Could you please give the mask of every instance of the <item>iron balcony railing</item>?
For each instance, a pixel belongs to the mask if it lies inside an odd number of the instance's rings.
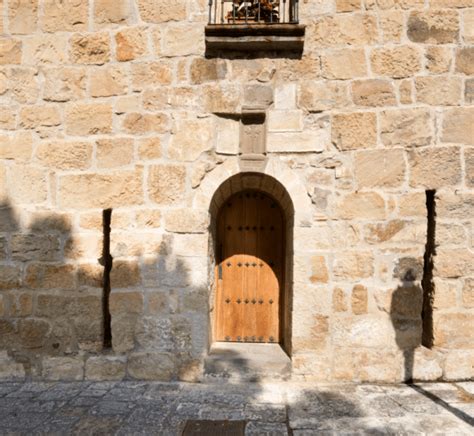
[[[298,24],[299,20],[299,0],[209,0],[209,24],[234,25],[273,24]]]

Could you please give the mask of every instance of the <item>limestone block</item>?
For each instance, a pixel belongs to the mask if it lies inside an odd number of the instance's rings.
[[[358,284],[353,287],[352,291],[351,300],[352,313],[355,315],[367,314],[368,310],[368,295],[367,288],[362,285]]]
[[[336,0],[336,12],[353,12],[361,9],[361,0]]]
[[[26,267],[24,283],[27,287],[33,289],[61,289],[63,290],[75,288],[75,267],[72,265],[51,265],[39,263],[31,263]]]
[[[426,61],[425,68],[430,72],[436,74],[445,73],[449,72],[452,62],[452,49],[444,46],[430,46],[426,48],[425,57]]]
[[[317,82],[312,81],[308,82],[305,82],[298,87],[298,108],[311,112],[318,112],[335,108],[342,108],[350,105],[349,91],[347,83],[334,81],[330,82]]]
[[[14,359],[9,357],[6,350],[2,350],[0,353],[0,380],[4,381],[5,380],[21,380],[25,378],[25,372],[23,364],[17,363]]]
[[[444,112],[441,141],[444,142],[463,143],[469,145],[474,145],[474,108],[467,108],[456,108],[447,110]]]
[[[173,134],[168,149],[168,155],[170,159],[187,162],[195,161],[204,152],[208,150],[212,147],[212,118],[205,118],[177,119],[173,127]]]
[[[403,12],[397,10],[395,11],[384,11],[379,12],[379,25],[381,30],[382,36],[382,41],[385,43],[399,43],[404,35],[404,30],[405,16]]]
[[[150,167],[148,181],[148,193],[151,200],[158,204],[170,205],[179,203],[184,199],[186,168],[181,165],[155,165]]]
[[[241,86],[231,83],[226,84],[218,83],[214,83],[208,85],[203,88],[203,107],[206,112],[218,114],[235,114],[241,112],[240,108],[242,96],[242,91]]]
[[[33,141],[31,132],[17,132],[13,136],[7,135],[0,135],[0,159],[17,160],[15,161],[24,162],[29,161],[32,155]]]
[[[205,257],[208,253],[209,247],[208,234],[175,234],[173,240],[173,253],[179,256],[200,256]]]
[[[333,264],[332,263],[333,276],[335,280],[350,280],[371,277],[374,272],[374,258],[372,252],[366,252],[362,251],[358,252],[351,252],[348,251],[344,252],[340,252],[334,255]]]
[[[143,312],[144,298],[143,293],[139,292],[115,292],[115,291],[110,294],[110,310],[112,316],[120,316],[130,314],[139,314]]]
[[[296,84],[280,84],[275,87],[274,92],[274,105],[275,109],[279,110],[286,109],[296,109],[296,95],[297,89]]]
[[[474,102],[474,79],[467,79],[465,82],[465,88],[464,95],[465,103],[469,104]]]
[[[204,31],[202,26],[195,23],[185,23],[187,24],[171,25],[167,26],[164,31],[162,52],[164,56],[175,56],[198,55],[202,53],[204,48]],[[175,4],[170,10],[176,10]]]
[[[410,185],[414,187],[425,187],[429,189],[436,189],[445,186],[450,186],[459,184],[462,179],[461,168],[460,149],[457,147],[440,147],[438,148],[426,148],[418,150],[414,150],[409,153],[408,158],[410,169]]]
[[[399,82],[399,93],[400,103],[403,104],[411,104],[414,102],[413,99],[413,84],[412,80],[408,79],[406,79]]]
[[[369,79],[365,80],[352,81],[352,95],[354,103],[358,105],[371,107],[376,106],[387,106],[396,104],[395,91],[393,85],[390,81],[378,79]]]
[[[339,288],[335,288],[333,292],[332,303],[332,307],[335,312],[346,312],[348,308],[347,302],[346,295],[343,289]]]
[[[230,117],[215,117],[216,127],[216,153],[222,154],[237,155],[239,151],[240,133],[240,123],[238,119]]]
[[[465,177],[465,181],[466,185],[470,187],[474,187],[474,147],[465,147],[464,152],[464,157]]]
[[[468,308],[474,308],[474,279],[472,278],[467,278],[464,280],[464,284],[462,290],[462,303],[463,307]]]
[[[471,380],[474,376],[474,350],[451,350],[446,354],[443,372],[443,378],[446,380]]]
[[[0,38],[0,65],[15,64],[20,64],[22,55],[22,42],[19,40],[3,37],[5,38]]]
[[[244,106],[257,107],[265,107],[270,106],[273,102],[273,87],[268,85],[257,85],[244,85],[244,93],[243,97],[244,101]]]
[[[359,13],[354,14],[341,14],[333,16],[325,16],[316,18],[314,30],[314,42],[322,46],[333,45],[362,45],[375,43],[377,39],[377,25],[375,16],[369,14]]]
[[[429,145],[433,138],[433,122],[430,111],[423,108],[417,109],[403,109],[385,110],[380,113],[380,119],[381,139],[385,147],[409,147]]]
[[[474,313],[434,313],[434,345],[439,347],[451,349],[474,349],[474,330],[472,326],[474,322]]]
[[[342,219],[350,220],[353,219],[385,219],[385,201],[380,195],[374,192],[358,192],[346,195],[341,198],[337,207],[336,208],[336,216]]]
[[[270,110],[268,113],[268,130],[274,132],[303,131],[303,112],[299,110]]]
[[[438,222],[436,230],[436,240],[437,244],[444,246],[451,245],[463,245],[467,238],[465,230],[462,225],[457,225],[453,223],[448,223]]]
[[[413,374],[412,375],[414,380],[420,380],[431,381],[436,380],[441,378],[443,373],[442,369],[440,365],[440,357],[436,351],[420,346],[414,350]]]
[[[312,227],[296,227],[294,231],[295,248],[300,253],[309,253],[328,249],[332,246],[331,239],[331,233],[332,229],[328,225],[323,224],[319,225],[315,225]]]
[[[468,7],[472,6],[472,1],[470,0],[431,0],[430,3],[433,7],[438,8],[461,8]]]
[[[38,69],[32,68],[15,67],[10,70],[9,77],[10,87],[14,100],[23,104],[31,104],[36,102],[39,96],[39,92]]]
[[[134,157],[134,144],[132,138],[119,138],[107,139],[101,139],[96,142],[97,147],[96,152],[97,168],[113,168],[131,164]]]
[[[125,377],[126,373],[125,369],[126,365],[126,358],[123,356],[91,356],[86,360],[85,369],[85,379],[88,380],[98,381],[121,380]]]
[[[167,212],[165,216],[165,227],[166,231],[176,233],[205,233],[209,225],[209,213],[205,210],[181,209],[174,209]]]
[[[456,282],[454,281],[443,280],[436,277],[434,279],[434,288],[433,309],[436,311],[447,309],[450,309],[456,307],[456,303],[458,291],[457,289],[458,287]]]
[[[101,28],[113,25],[126,25],[130,20],[132,11],[130,3],[130,0],[95,0],[93,13],[94,15],[94,28]]]
[[[149,160],[158,159],[162,156],[162,152],[161,141],[160,137],[154,137],[150,138],[138,139],[138,153],[139,159],[145,160]]]
[[[469,193],[464,193],[457,191],[453,192],[447,191],[441,191],[436,195],[437,209],[437,215],[441,218],[446,218],[469,219],[474,215],[474,196]]]
[[[127,95],[125,96],[119,97],[115,99],[114,112],[116,114],[121,114],[133,112],[137,112],[141,109],[142,100],[141,95]]]
[[[467,9],[463,11],[463,39],[466,44],[470,44],[474,43],[474,8],[472,9]]]
[[[142,20],[146,22],[155,23],[161,23],[171,21],[183,21],[187,19],[186,0],[161,0],[157,2],[153,0],[138,0],[138,9]]]
[[[150,209],[152,210],[147,210],[137,211],[135,218],[136,222],[136,226],[140,228],[151,228],[155,229],[161,226],[161,210],[156,210]]]
[[[293,152],[297,153],[322,152],[326,150],[330,142],[329,126],[329,122],[326,122],[324,127],[318,130],[310,131],[308,130],[300,132],[280,132],[278,133],[272,132],[267,135],[267,152]]]
[[[468,249],[444,249],[440,248],[437,252],[434,263],[435,263],[435,275],[444,278],[457,278],[474,274],[474,253]]]
[[[17,110],[12,108],[13,107],[5,106],[0,106],[0,128],[3,130],[15,130],[16,128],[16,118]]]
[[[395,78],[402,78],[409,77],[419,72],[421,67],[420,54],[419,50],[413,46],[400,46],[393,48],[381,48],[372,50],[371,57],[371,68],[374,73],[383,76],[387,76]]]
[[[221,80],[225,79],[227,72],[227,65],[224,59],[214,58],[210,59],[204,58],[196,58],[191,62],[190,69],[190,76],[192,84],[201,84],[205,82],[212,81]]]
[[[362,49],[338,49],[340,50],[325,51],[322,55],[321,60],[323,77],[330,79],[350,79],[358,77],[363,77],[367,75],[367,69],[364,50]]]
[[[381,10],[400,9],[404,10],[413,8],[417,7],[420,8],[424,5],[424,0],[365,0],[365,7],[369,10]]]
[[[99,134],[104,133],[110,133],[112,129],[112,108],[110,104],[82,104],[71,104],[67,106],[66,113],[66,130],[69,135],[77,135],[82,136]]]
[[[8,176],[8,187],[7,187],[11,200],[15,203],[28,203],[32,204],[37,203],[41,203],[47,200],[48,194],[48,184],[47,171],[33,167],[16,165],[16,166],[11,167]]]
[[[22,234],[14,234],[11,238],[10,246],[12,259],[22,261],[31,261],[35,260],[42,261],[58,261],[61,257],[61,244],[58,236],[48,235]]]
[[[54,105],[38,105],[36,106],[27,106],[22,108],[20,112],[20,126],[26,129],[36,129],[42,127],[51,127],[61,125],[61,117],[58,106]]]
[[[34,66],[40,64],[67,64],[67,57],[68,39],[67,35],[50,35],[46,34],[31,37],[27,39],[25,39],[23,47],[23,64],[28,64]]]
[[[95,263],[100,256],[101,250],[101,242],[99,233],[87,233],[89,234],[74,233],[66,242],[64,249],[66,258],[75,260],[80,259],[86,259]]]
[[[435,76],[430,76],[426,77],[419,77],[415,78],[416,97],[418,102],[420,102],[432,105],[446,105],[444,106],[457,105],[460,103],[462,94],[462,83],[461,79],[457,77]]]
[[[145,56],[148,54],[147,39],[147,32],[145,28],[128,28],[120,31],[115,34],[116,54],[116,59],[121,62],[135,60]]]
[[[9,315],[13,317],[26,317],[32,315],[33,301],[32,295],[24,293],[23,294],[19,294],[10,299]],[[32,326],[35,327],[34,323],[21,324],[23,334],[29,332],[25,331]],[[47,332],[49,331],[49,326],[43,323],[40,323],[40,328],[43,327],[44,331]],[[33,341],[29,344],[35,345],[39,345]],[[29,336],[27,333],[25,336]],[[25,340],[22,341],[25,342]]]
[[[143,204],[142,168],[138,168],[135,170],[129,170],[117,171],[112,174],[89,174],[67,175],[59,177],[59,202],[61,207],[80,208],[104,208],[129,205]]]
[[[43,70],[44,78],[43,99],[47,101],[60,102],[65,102],[71,100],[78,100],[85,97],[86,81],[86,74],[84,69],[80,68],[60,67],[62,68],[47,68]]]
[[[126,133],[138,135],[150,133],[166,133],[170,128],[170,124],[169,115],[162,113],[155,114],[141,113],[136,113],[134,112],[126,115],[123,121],[123,129]]]
[[[409,39],[414,42],[423,43],[439,44],[454,43],[458,41],[459,35],[459,17],[457,12],[453,10],[437,10],[433,9],[424,11],[412,11],[409,17],[407,26],[407,34]]]
[[[170,381],[174,378],[176,369],[174,360],[172,354],[163,352],[142,352],[140,353],[134,353],[130,354],[128,362],[127,371],[130,377],[141,380]]]
[[[85,1],[69,0],[63,0],[59,2],[56,0],[43,0],[43,13],[40,17],[40,25],[42,30],[47,32],[70,31],[77,31],[86,30],[88,26],[88,10],[89,2]]]
[[[159,60],[161,62],[141,62],[132,64],[131,69],[132,86],[134,91],[138,91],[150,86],[156,87],[158,85],[168,85],[172,83],[173,72],[172,65],[168,62]]]
[[[311,283],[327,283],[329,280],[329,274],[327,266],[325,256],[311,256],[311,274],[310,279]]]
[[[128,80],[125,72],[121,67],[115,66],[110,67],[106,67],[92,70],[90,74],[89,90],[92,97],[107,97],[126,94],[128,90]]]
[[[22,271],[20,266],[8,265],[0,265],[0,289],[3,290],[14,289],[20,287]]]
[[[37,30],[38,12],[38,0],[17,0],[8,4],[8,12],[9,32],[13,34],[28,34],[33,33]]]
[[[426,223],[420,223],[398,220],[393,220],[382,223],[374,224],[368,224],[365,228],[365,240],[370,244],[378,244],[384,242],[402,243],[421,244],[426,240]]]
[[[76,357],[44,357],[42,363],[43,370],[42,375],[46,380],[59,381],[57,380],[70,381],[68,380],[75,381],[82,380],[84,377],[84,362],[82,356]]]
[[[377,140],[377,131],[376,114],[371,112],[355,112],[349,113],[336,114],[332,118],[332,142],[339,150],[344,151],[362,148],[371,148],[375,147]]]
[[[404,154],[402,150],[398,149],[394,150],[374,150],[360,151],[355,154],[355,175],[357,183],[360,188],[371,187],[394,187],[402,185],[405,180],[405,174],[406,170],[405,165]]]
[[[0,95],[2,95],[6,93],[9,87],[8,82],[7,71],[1,71],[0,69]]]
[[[110,38],[108,33],[104,32],[97,32],[99,33],[81,34],[74,34],[70,40],[70,56],[71,62],[81,64],[95,64],[100,65],[110,61]]]
[[[462,48],[458,48],[456,51],[456,71],[462,73],[466,75],[474,75],[474,47],[466,47]]]

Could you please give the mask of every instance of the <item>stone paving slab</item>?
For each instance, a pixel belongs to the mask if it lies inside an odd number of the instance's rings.
[[[97,383],[87,382],[16,383],[0,382],[0,435],[49,435],[53,434],[92,435],[181,435],[188,420],[239,420],[247,421],[245,435],[311,435],[316,434],[333,435],[380,434],[440,434],[474,435],[474,382],[452,383],[429,383],[409,385],[316,385],[311,383],[221,384],[207,384],[120,382]]]

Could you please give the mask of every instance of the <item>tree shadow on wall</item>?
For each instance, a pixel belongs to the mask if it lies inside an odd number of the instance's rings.
[[[174,365],[166,374],[173,379],[193,368],[207,346],[207,298],[203,289],[192,286],[189,267],[180,259],[170,262],[169,246],[171,241],[165,238],[154,254],[145,257],[138,252],[133,260],[116,259],[110,275],[112,290],[110,302],[113,350],[104,349],[104,318],[103,305],[104,267],[99,263],[102,249],[102,235],[98,232],[83,232],[87,240],[81,241],[73,233],[69,214],[42,210],[29,213],[27,229],[21,225],[19,216],[9,202],[0,203],[0,350],[6,350],[15,361],[23,364],[27,376],[42,377],[42,357],[68,356],[86,359],[89,355],[112,354],[120,355],[148,351],[166,354]],[[96,260],[81,261],[92,250]],[[196,312],[204,327],[197,325]],[[130,247],[124,246],[125,256]]]

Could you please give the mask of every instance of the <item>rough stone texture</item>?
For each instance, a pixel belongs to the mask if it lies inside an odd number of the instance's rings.
[[[87,30],[88,24],[88,2],[84,1],[70,0],[64,0],[60,2],[53,0],[43,0],[43,13],[40,17],[40,26],[42,30],[47,32],[68,31],[78,31]]]
[[[378,75],[396,78],[402,78],[411,76],[419,72],[421,67],[420,57],[420,52],[416,47],[410,46],[403,46],[389,49],[376,49],[371,54],[371,65],[372,71]]]
[[[439,10],[417,11],[411,12],[408,22],[407,34],[409,39],[414,42],[423,43],[433,43],[438,44],[453,43],[457,42],[459,35],[459,17],[457,12],[453,10],[447,10],[437,9]]]
[[[67,132],[71,135],[85,136],[106,133],[110,133],[112,130],[112,109],[110,105],[106,104],[73,104],[68,107],[66,114],[66,126]]]
[[[456,67],[456,71],[468,75],[474,75],[474,47],[465,47],[467,48],[457,49],[456,52],[456,61],[455,59]]]
[[[335,115],[332,120],[332,141],[335,146],[342,151],[363,148],[371,148],[375,146],[377,133],[376,130],[376,117],[374,113],[366,112],[358,112],[360,113],[341,114]]]
[[[116,50],[116,59],[122,62],[134,60],[145,56],[148,52],[146,30],[143,28],[129,28],[117,32],[115,36]]]
[[[415,79],[415,84],[417,100],[419,102],[431,105],[443,105],[445,106],[458,105],[460,102],[462,94],[462,83],[459,78],[455,77],[450,78],[439,76],[434,77],[419,77]]]
[[[349,79],[366,76],[367,74],[367,69],[366,65],[365,54],[362,49],[342,49],[324,53],[322,60],[322,73],[324,78],[331,79]]]
[[[183,198],[185,187],[185,167],[178,165],[161,165],[157,166],[152,166],[150,170],[148,183],[150,191],[150,198],[155,202],[159,204],[174,204],[180,202]]]
[[[355,156],[355,175],[357,184],[361,188],[386,187],[393,187],[400,186],[405,181],[405,165],[404,156],[402,150],[372,150],[357,152]]]
[[[107,33],[101,32],[103,33],[81,34],[76,34],[71,37],[70,46],[70,58],[73,63],[84,64],[96,64],[100,65],[109,61],[110,57],[110,38]]]
[[[354,103],[361,106],[366,106],[370,107],[375,106],[390,106],[396,103],[393,85],[389,81],[377,79],[369,79],[371,80],[355,81],[352,84],[352,94]]]
[[[469,145],[474,145],[474,108],[458,108],[445,111],[443,120],[442,129],[442,136],[441,138],[442,142],[446,142],[463,143]]]

